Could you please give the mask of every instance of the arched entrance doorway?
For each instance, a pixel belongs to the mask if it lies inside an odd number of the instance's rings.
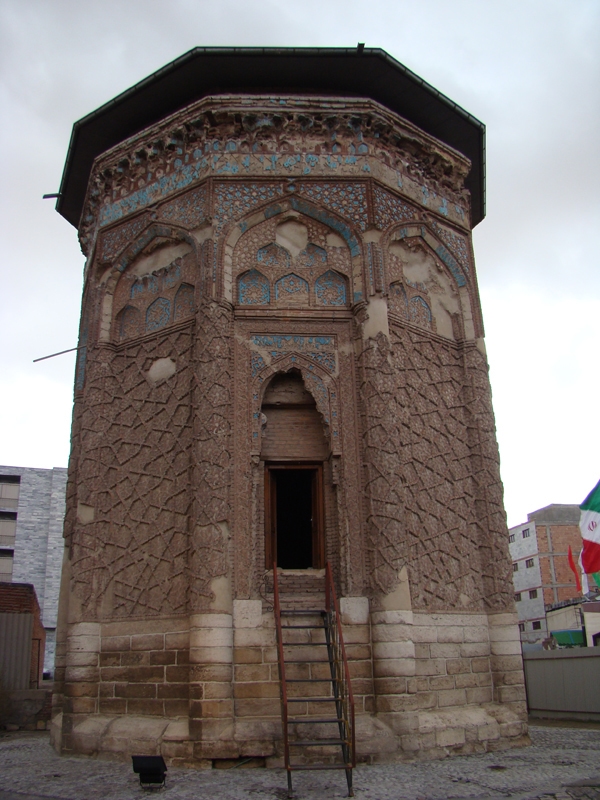
[[[329,446],[324,433],[322,420],[312,396],[305,387],[300,372],[292,371],[274,376],[264,395],[262,409],[266,422],[261,451],[261,457],[265,465],[265,560],[267,569],[271,569],[275,561],[281,569],[298,569],[321,568],[325,565],[325,540],[323,474],[323,463],[329,456]]]

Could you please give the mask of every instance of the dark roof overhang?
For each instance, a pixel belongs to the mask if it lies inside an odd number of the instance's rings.
[[[282,94],[319,94],[364,97],[373,99],[469,158],[473,165],[465,183],[471,194],[473,227],[485,217],[485,125],[475,118],[379,48],[198,48],[191,50],[74,124],[56,208],[71,224],[78,227],[94,158],[127,138],[182,108],[206,96],[231,93]]]

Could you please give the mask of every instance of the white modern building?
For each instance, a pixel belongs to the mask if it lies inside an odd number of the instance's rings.
[[[514,590],[523,650],[540,648],[543,640],[550,635],[545,612],[549,607],[578,597],[574,574],[569,567],[568,550],[570,545],[576,560],[582,545],[579,527],[580,508],[573,504],[552,504],[529,514],[526,522],[509,529],[509,550],[512,558]]]
[[[530,646],[539,643],[548,636],[546,622],[544,596],[542,585],[542,578],[535,523],[529,522],[509,530],[509,548],[513,564],[513,581],[522,645],[525,650]]]
[[[46,646],[43,671],[53,673],[58,602],[64,543],[62,534],[65,509],[67,470],[63,468],[46,469],[0,466],[0,582],[30,583],[34,585],[41,611],[42,620],[46,633]]]

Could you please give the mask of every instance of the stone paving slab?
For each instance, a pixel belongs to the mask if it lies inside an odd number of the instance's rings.
[[[355,772],[355,796],[361,800],[562,800],[600,800],[600,728],[533,727],[529,728],[533,746],[481,755],[456,757],[441,761],[359,767]],[[82,758],[60,758],[50,747],[47,734],[14,733],[0,736],[0,800],[151,800],[278,800],[287,800],[285,771],[260,769],[202,770],[168,769],[166,789],[143,792],[130,764]],[[331,800],[346,796],[344,772],[294,773],[294,789],[297,800]]]

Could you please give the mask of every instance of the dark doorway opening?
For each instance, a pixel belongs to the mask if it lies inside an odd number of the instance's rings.
[[[283,569],[302,569],[311,568],[313,563],[312,552],[312,493],[313,475],[311,470],[274,470],[276,489],[277,563]]]
[[[272,568],[274,560],[278,567],[284,569],[298,569],[319,568],[323,566],[324,552],[323,544],[321,466],[277,466],[269,465],[267,469],[267,512],[266,527],[267,541],[266,554],[267,568]]]

